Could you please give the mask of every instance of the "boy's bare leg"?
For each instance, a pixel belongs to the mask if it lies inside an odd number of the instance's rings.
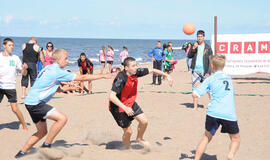
[[[90,95],[92,91],[92,81],[88,81],[88,88]]]
[[[123,142],[127,150],[128,149],[130,148],[130,139],[132,134],[132,130],[130,126],[126,128],[123,128],[124,133],[122,137]]]
[[[206,131],[205,132],[201,140],[196,149],[195,159],[193,160],[200,160],[200,159],[202,155],[205,151],[209,142],[210,142],[212,138],[212,134],[211,136],[210,132]]]
[[[22,98],[24,99],[26,96],[26,87],[24,86],[22,86]]]
[[[231,140],[230,149],[228,156],[228,160],[233,160],[235,155],[235,154],[239,148],[240,144],[240,134],[238,133],[236,134],[229,134]]]
[[[47,134],[47,124],[46,122],[42,122],[40,121],[36,124],[37,132],[35,133],[31,136],[23,147],[21,151],[23,152],[27,152],[30,149],[41,139]]]
[[[148,121],[144,113],[140,114],[138,116],[134,117],[139,123],[138,128],[137,139],[136,139],[138,143],[145,145],[143,137],[144,134],[148,124]]]
[[[198,106],[198,97],[193,97],[194,110],[197,110]]]
[[[45,142],[47,144],[52,144],[53,141],[56,136],[61,130],[63,128],[67,121],[67,117],[62,113],[56,110],[54,110],[51,115],[48,116],[47,119],[50,119],[55,121],[53,125],[51,127],[48,134],[46,139]]]
[[[11,105],[12,110],[14,114],[15,114],[22,125],[24,131],[25,129],[27,132],[28,129],[23,116],[17,105],[17,103],[12,103],[14,102],[10,103]]]
[[[80,84],[81,89],[80,90],[80,94],[83,94],[84,92],[83,87],[84,89],[84,81],[81,81]]]

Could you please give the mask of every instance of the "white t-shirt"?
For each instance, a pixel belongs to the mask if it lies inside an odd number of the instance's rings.
[[[0,56],[0,89],[16,89],[16,72],[17,74],[18,70],[22,70],[22,63],[18,56],[11,54],[13,55],[7,56],[3,56],[3,54],[1,51]]]

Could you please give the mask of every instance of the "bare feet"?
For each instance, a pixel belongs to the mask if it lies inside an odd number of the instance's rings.
[[[22,126],[22,127],[24,131],[28,131],[28,127],[25,125],[26,126]]]
[[[229,154],[228,156],[228,160],[234,160],[234,155],[233,154]]]
[[[150,150],[151,145],[150,144],[148,141],[137,139],[137,142],[144,147],[145,150],[149,152]]]

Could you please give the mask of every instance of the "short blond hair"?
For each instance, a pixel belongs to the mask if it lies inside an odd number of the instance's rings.
[[[60,59],[60,56],[61,58],[63,54],[67,54],[68,56],[68,52],[64,49],[56,49],[53,54],[52,57],[54,62],[55,61],[59,59]]]
[[[215,56],[211,56],[210,59],[211,63],[213,66],[215,70],[223,70],[223,69],[225,65],[226,59],[225,55],[213,55]]]

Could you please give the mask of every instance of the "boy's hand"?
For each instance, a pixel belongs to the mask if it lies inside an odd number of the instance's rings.
[[[152,63],[154,60],[155,62],[155,58],[151,58]]]
[[[133,116],[134,114],[134,110],[133,112],[132,108],[128,107],[124,107],[126,108],[123,108],[125,112],[128,116]]]
[[[205,75],[206,78],[210,76],[208,73],[206,74]]]
[[[196,82],[194,86],[195,88],[199,88],[201,84],[200,82]]]
[[[195,49],[198,47],[198,43],[196,41],[193,45],[192,49],[194,50]]]

